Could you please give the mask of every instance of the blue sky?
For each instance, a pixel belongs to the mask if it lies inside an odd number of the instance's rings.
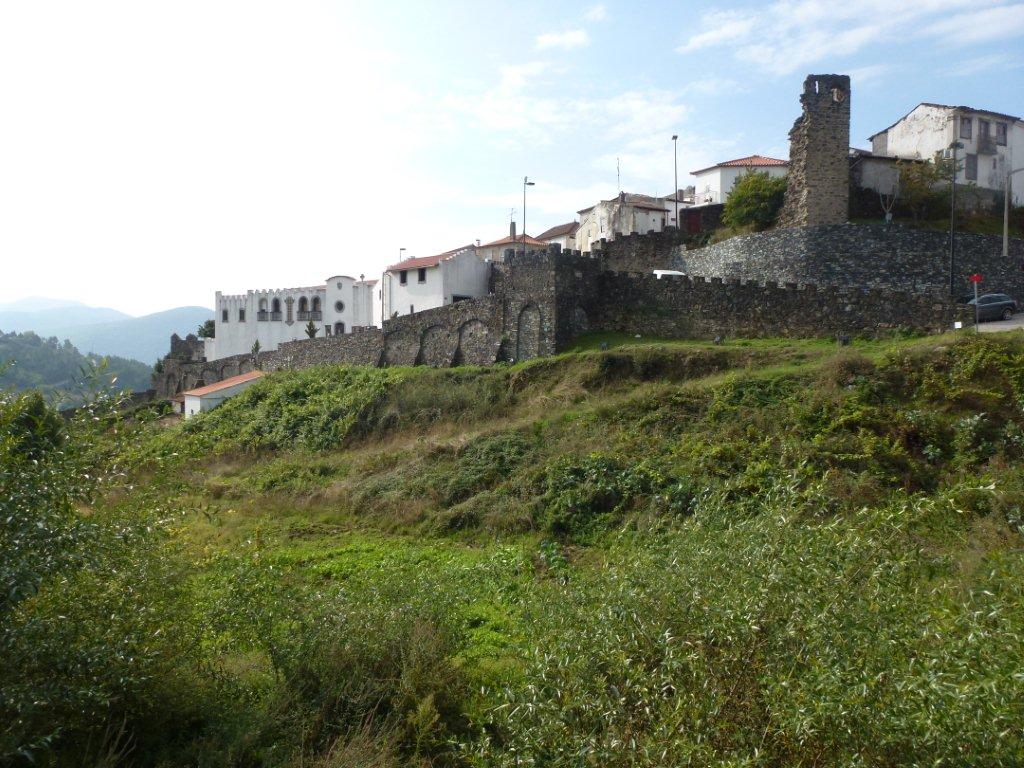
[[[616,193],[616,157],[625,190],[664,195],[672,191],[672,133],[679,133],[680,186],[694,168],[753,153],[787,157],[787,132],[798,113],[798,93],[806,73],[841,72],[853,75],[853,144],[860,145],[921,101],[966,104],[1014,114],[1024,114],[1024,3],[986,0],[731,3],[661,2],[261,2],[229,0],[37,2],[0,5],[0,213],[0,302],[34,294],[73,298],[138,314],[183,304],[212,304],[213,291],[314,284],[335,273],[377,275],[405,246],[407,255],[427,255],[479,238],[486,241],[506,234],[511,208],[519,221],[523,174],[536,181],[527,198],[530,233],[571,219],[576,210]]]

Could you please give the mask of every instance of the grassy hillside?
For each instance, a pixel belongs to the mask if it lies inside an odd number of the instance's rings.
[[[37,389],[61,407],[73,406],[82,402],[83,392],[82,383],[87,371],[93,366],[100,365],[104,359],[97,355],[84,355],[68,341],[60,342],[55,338],[44,339],[31,332],[23,333],[4,333],[0,330],[0,367],[0,387],[12,387],[17,390]],[[117,377],[120,388],[143,391],[149,388],[151,368],[137,361],[114,357],[106,358],[105,378]]]
[[[775,766],[1018,765],[1024,758],[1024,511],[1024,340],[1010,335],[865,342],[840,350],[826,342],[622,343],[602,352],[593,338],[574,353],[514,366],[457,370],[326,368],[270,375],[214,412],[189,420],[124,424],[100,414],[68,460],[107,467],[87,487],[67,486],[67,513],[49,528],[63,532],[57,558],[46,535],[6,568],[0,658],[0,755],[21,751],[57,765],[248,766]],[[7,445],[23,437],[26,405],[8,404]],[[22,519],[32,520],[33,499],[22,493]]]

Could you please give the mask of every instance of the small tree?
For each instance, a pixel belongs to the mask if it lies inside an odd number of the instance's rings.
[[[305,328],[305,332],[309,339],[312,339],[316,337],[318,331],[318,327],[316,325],[313,320],[309,320]]]
[[[215,323],[213,319],[209,319],[198,325],[197,334],[200,338],[215,338]]]
[[[722,220],[725,225],[734,228],[748,226],[753,226],[755,230],[763,230],[773,225],[783,204],[787,182],[785,178],[773,178],[766,172],[751,172],[740,177],[729,194],[724,207]]]
[[[951,160],[938,159],[934,162],[906,161],[897,161],[897,170],[899,177],[899,185],[898,194],[902,204],[910,213],[915,225],[924,219],[940,216],[943,208],[948,202],[948,182],[952,169]]]

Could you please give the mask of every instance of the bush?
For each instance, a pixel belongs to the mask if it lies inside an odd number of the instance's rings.
[[[783,205],[787,183],[786,178],[773,178],[766,172],[751,172],[740,177],[731,190],[725,203],[722,219],[724,225],[735,228],[752,226],[757,230],[763,230],[773,225]]]

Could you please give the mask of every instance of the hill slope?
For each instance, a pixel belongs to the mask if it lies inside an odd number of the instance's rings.
[[[25,695],[0,714],[18,725],[1,738],[35,744],[59,721],[55,750],[82,763],[82,750],[109,731],[129,733],[133,765],[314,766],[550,766],[1019,764],[1024,755],[1024,646],[1024,410],[1024,342],[998,335],[864,343],[839,351],[824,342],[666,343],[575,353],[513,366],[456,370],[328,368],[272,374],[218,409],[186,422],[145,425],[118,449],[117,471],[130,468],[125,485],[96,500],[89,516],[137,547],[21,604],[22,634],[0,662],[0,675]],[[132,520],[164,531],[160,539],[123,535]],[[40,645],[40,627],[52,627],[64,642]],[[47,669],[69,670],[67,679],[47,677]]]
[[[95,355],[84,355],[68,341],[60,342],[55,338],[44,339],[33,333],[0,333],[0,365],[10,366],[0,371],[0,387],[12,387],[16,390],[35,389],[54,399],[59,406],[77,405],[80,401],[80,385],[84,370],[101,362],[102,358]],[[143,391],[150,387],[151,368],[137,361],[110,356],[105,376],[116,376],[118,388]]]
[[[181,307],[137,317],[133,317],[113,309],[93,307],[77,304],[62,304],[53,300],[32,299],[19,302],[12,306],[42,307],[37,309],[12,309],[0,311],[0,330],[20,332],[31,331],[44,338],[55,337],[61,340],[68,340],[82,352],[123,357],[150,364],[167,353],[171,334],[176,333],[182,336],[194,332],[200,324],[214,316],[211,310],[201,307]]]

